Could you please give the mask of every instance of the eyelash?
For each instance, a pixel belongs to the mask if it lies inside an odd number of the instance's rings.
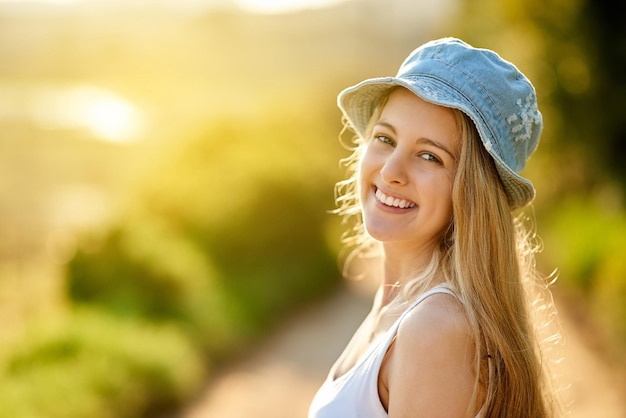
[[[395,144],[393,140],[388,137],[384,135],[376,135],[374,138],[382,143],[390,145],[395,146]]]
[[[438,164],[442,164],[442,162],[437,156],[432,153],[428,152],[423,152],[418,155],[426,161],[433,162]],[[395,142],[391,139],[385,135],[377,135],[373,138],[380,142],[388,145],[395,146]],[[424,158],[424,156],[428,156],[428,158]]]

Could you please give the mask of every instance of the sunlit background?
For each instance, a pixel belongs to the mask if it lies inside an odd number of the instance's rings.
[[[390,75],[413,48],[432,38],[456,35],[476,45],[495,49],[520,67],[535,82],[546,125],[541,147],[530,163],[527,174],[536,184],[538,195],[532,213],[545,246],[539,265],[546,274],[558,267],[557,304],[584,349],[611,375],[606,377],[614,393],[622,393],[626,355],[626,225],[626,121],[622,113],[626,87],[626,33],[620,19],[606,1],[581,1],[361,0],[0,0],[0,417],[129,417],[180,416],[229,365],[237,364],[275,329],[306,306],[313,309],[345,287],[338,268],[342,224],[328,212],[333,208],[333,186],[344,174],[337,161],[348,153],[340,146],[341,116],[334,103],[338,91],[367,77]],[[567,395],[574,417],[587,416],[598,407],[577,385]],[[604,403],[603,417],[619,417],[626,409],[622,395]],[[304,416],[301,410],[285,416]]]

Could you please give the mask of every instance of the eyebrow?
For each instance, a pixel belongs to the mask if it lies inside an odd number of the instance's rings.
[[[429,138],[421,137],[416,140],[416,143],[423,143],[431,145],[439,148],[450,155],[455,161],[457,158],[451,150],[440,142]],[[380,125],[385,127],[392,131],[396,136],[397,134],[395,127],[391,124],[382,120],[376,122],[374,126]]]

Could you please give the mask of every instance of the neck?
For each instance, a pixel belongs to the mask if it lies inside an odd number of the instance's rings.
[[[408,247],[400,243],[383,243],[383,266],[382,299],[383,305],[389,303],[407,283],[411,280],[430,263],[434,250],[432,246],[421,248]]]

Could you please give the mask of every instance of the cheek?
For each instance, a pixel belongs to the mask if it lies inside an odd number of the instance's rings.
[[[439,211],[447,218],[451,218],[453,210],[452,191],[452,179],[447,175],[442,176],[438,174],[437,178],[433,178],[429,184],[429,188],[432,198],[438,202],[437,206]]]
[[[453,208],[452,199],[450,198],[446,203],[445,210],[447,219],[452,219],[453,217]]]
[[[447,192],[443,200],[443,205],[445,210],[446,216],[448,219],[452,219],[453,215],[453,209],[452,186],[452,182],[448,182],[444,185],[442,185],[442,190],[447,190]]]

